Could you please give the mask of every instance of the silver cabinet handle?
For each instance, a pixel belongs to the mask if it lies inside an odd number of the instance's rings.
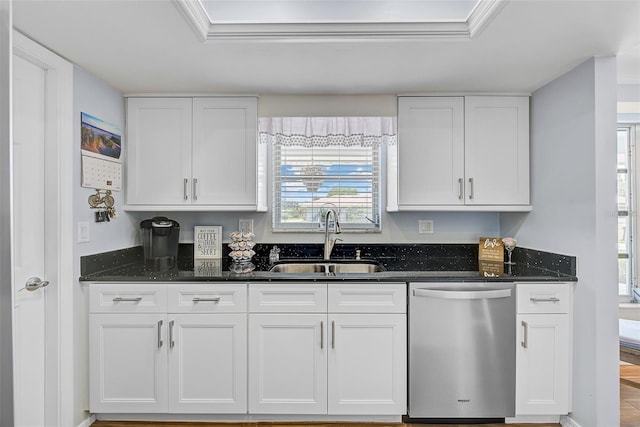
[[[534,303],[543,302],[551,302],[555,303],[560,302],[560,299],[556,297],[544,298],[538,298],[532,297],[531,296],[530,301]]]
[[[193,200],[197,200],[197,181],[199,181],[195,178],[193,178],[193,194],[192,196]]]
[[[523,328],[523,340],[521,341],[521,345],[523,348],[527,348],[528,346],[528,324],[526,321],[522,321],[521,324]]]
[[[140,302],[142,299],[142,297],[132,297],[128,298],[120,297],[116,297],[111,301],[116,302]]]
[[[332,321],[332,333],[331,331],[332,337],[332,349],[335,349],[335,321]]]
[[[218,302],[220,301],[220,297],[207,298],[195,297],[191,300],[195,303],[200,302]]]
[[[161,329],[163,324],[163,320],[161,320],[157,322],[157,344],[158,348],[161,348],[163,344],[162,338],[162,334]]]
[[[321,321],[320,328],[321,337],[320,344],[320,348],[323,349],[324,347],[324,330],[323,321]]]
[[[459,186],[459,200],[462,200],[463,198],[464,185],[464,181],[463,178],[459,178],[458,180]]]
[[[173,348],[175,344],[174,340],[173,339],[173,327],[175,322],[173,320],[169,322],[169,344],[170,348]]]
[[[469,181],[470,189],[469,199],[473,199],[474,195],[474,180],[473,178],[469,178],[468,181]]]
[[[183,186],[184,200],[188,200],[188,180],[186,177],[183,182]]]

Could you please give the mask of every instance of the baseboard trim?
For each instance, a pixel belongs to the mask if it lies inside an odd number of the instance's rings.
[[[564,427],[581,427],[576,421],[569,416],[565,415],[560,418],[560,424]]]
[[[77,427],[88,427],[93,424],[96,420],[96,416],[95,415],[91,415],[90,417],[82,421]]]

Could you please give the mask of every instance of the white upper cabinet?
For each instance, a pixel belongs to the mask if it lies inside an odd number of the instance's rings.
[[[128,205],[185,205],[191,202],[184,179],[191,179],[192,100],[188,98],[129,98],[127,107],[126,170],[126,197]]]
[[[127,177],[126,188],[127,210],[188,210],[211,211],[247,211],[264,210],[262,198],[258,201],[257,150],[257,99],[253,97],[212,97],[208,98],[129,98],[127,112]]]
[[[449,210],[484,210],[489,211],[530,210],[529,197],[529,97],[501,96],[468,96],[464,97],[398,97],[398,146],[388,148],[388,211]]]
[[[465,175],[467,187],[465,203],[476,205],[529,205],[529,97],[475,96],[466,96],[465,101]]]

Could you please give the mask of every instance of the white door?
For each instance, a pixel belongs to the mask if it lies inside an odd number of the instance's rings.
[[[17,426],[45,426],[45,366],[46,326],[45,312],[47,288],[29,291],[25,288],[25,282],[32,277],[47,281],[45,262],[45,212],[44,206],[45,184],[44,150],[45,116],[44,106],[45,92],[45,72],[42,68],[14,55],[13,110],[14,213],[14,325],[15,422]]]
[[[327,414],[327,365],[326,314],[249,314],[249,413],[260,414]]]
[[[169,334],[168,340],[169,352],[169,412],[180,413],[247,413],[247,344],[246,340],[247,318],[246,314],[170,314],[168,326]]]
[[[406,316],[402,314],[337,314],[329,316],[329,325],[328,338],[329,342],[328,385],[328,414],[379,415],[401,415],[406,413]]]
[[[74,360],[72,331],[74,285],[77,281],[73,274],[72,188],[73,168],[73,68],[70,63],[22,35],[13,31],[13,100],[12,105],[13,119],[12,160],[13,164],[12,249],[14,322],[13,327],[14,392],[15,421],[18,426],[46,426],[71,425],[73,416],[73,378]],[[52,283],[48,286],[31,292],[24,289],[26,283],[31,277]]]

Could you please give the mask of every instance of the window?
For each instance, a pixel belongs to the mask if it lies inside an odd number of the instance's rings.
[[[381,196],[380,185],[382,144],[395,140],[395,119],[375,117],[335,117],[331,118],[276,118],[260,119],[261,143],[271,143],[273,188],[272,213],[274,231],[324,231],[324,218],[328,209],[337,211],[342,231],[380,231]]]
[[[617,136],[617,194],[618,216],[618,294],[623,297],[631,297],[635,281],[634,255],[634,218],[632,214],[634,203],[634,177],[633,172],[635,165],[634,151],[636,126],[625,125],[618,127]]]

